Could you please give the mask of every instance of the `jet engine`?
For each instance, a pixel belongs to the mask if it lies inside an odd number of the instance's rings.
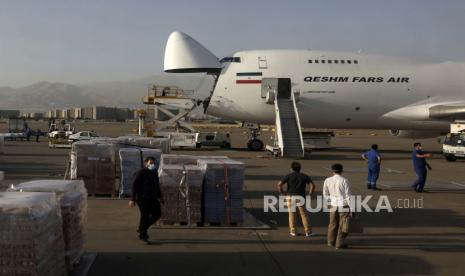
[[[442,134],[438,131],[420,130],[402,130],[392,129],[388,132],[393,136],[402,138],[421,139],[430,138],[434,138],[439,136]]]

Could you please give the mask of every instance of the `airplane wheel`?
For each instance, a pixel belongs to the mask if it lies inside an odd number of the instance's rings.
[[[446,155],[445,157],[447,161],[452,162],[456,161],[457,159],[455,156],[451,155]]]
[[[229,143],[223,143],[225,144],[221,145],[221,148],[226,149],[231,149],[231,144]]]
[[[253,151],[259,151],[263,150],[264,146],[263,142],[261,140],[257,139],[252,139],[254,140],[250,140],[247,145],[248,149],[248,150]]]

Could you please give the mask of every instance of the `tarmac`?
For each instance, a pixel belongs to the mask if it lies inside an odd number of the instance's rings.
[[[309,214],[315,237],[289,237],[287,213],[263,212],[263,195],[277,195],[276,185],[280,178],[289,172],[291,160],[273,158],[264,152],[249,152],[245,150],[246,136],[243,129],[232,129],[232,150],[207,149],[175,151],[173,153],[211,155],[226,155],[246,164],[245,205],[247,211],[258,220],[266,224],[270,228],[150,228],[151,246],[137,240],[136,228],[138,219],[138,208],[128,208],[126,199],[102,198],[89,197],[88,218],[86,226],[87,234],[85,248],[89,262],[88,275],[464,275],[465,267],[465,161],[448,162],[441,156],[441,145],[434,139],[421,140],[424,150],[431,152],[435,155],[430,161],[433,169],[429,174],[426,186],[427,193],[416,193],[408,187],[415,178],[412,166],[411,151],[413,140],[392,137],[385,131],[338,131],[333,139],[334,148],[312,152],[307,160],[301,160],[303,171],[312,177],[317,187],[317,194],[321,194],[324,179],[332,174],[329,169],[334,162],[342,163],[345,168],[344,174],[350,181],[353,194],[374,196],[369,206],[376,204],[379,195],[387,195],[394,212],[362,213],[360,219],[364,227],[364,234],[352,234],[347,240],[350,248],[346,250],[337,250],[326,245],[326,235],[328,215],[322,212]],[[22,141],[6,141],[5,154],[0,156],[0,170],[5,171],[5,180],[1,184],[1,190],[11,184],[34,179],[63,178],[70,149],[49,149],[43,137],[40,143]],[[378,185],[383,191],[366,190],[366,164],[359,156],[374,143],[378,143],[383,158],[382,169]],[[133,125],[106,124],[94,127],[104,135],[121,135],[133,129]],[[264,132],[262,136],[266,142],[272,133]]]

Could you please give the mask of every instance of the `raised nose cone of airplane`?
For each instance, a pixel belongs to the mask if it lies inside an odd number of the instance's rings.
[[[184,33],[180,32],[172,32],[169,37],[166,44],[164,60],[164,71],[172,73],[189,73],[212,72],[216,72],[222,69],[217,57],[202,45],[191,37]]]

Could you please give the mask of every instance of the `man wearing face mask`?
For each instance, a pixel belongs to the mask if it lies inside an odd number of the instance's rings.
[[[133,207],[137,204],[140,211],[140,221],[138,230],[139,234],[139,239],[143,241],[148,242],[149,237],[147,232],[148,228],[156,222],[161,216],[161,210],[160,203],[164,203],[162,194],[159,183],[158,173],[155,164],[155,160],[152,156],[145,159],[145,167],[139,171],[138,171],[132,187],[132,196],[129,202],[129,207]]]

